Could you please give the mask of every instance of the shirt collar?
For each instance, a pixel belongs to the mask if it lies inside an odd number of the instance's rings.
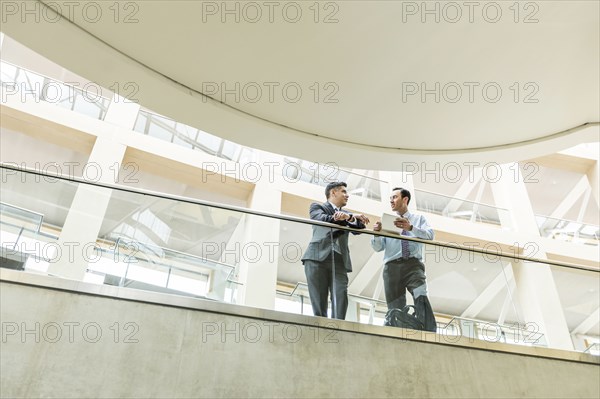
[[[333,208],[334,211],[338,211],[339,209],[339,208],[335,206],[335,205],[328,201],[327,201],[329,205]]]
[[[400,217],[407,219],[409,219],[409,217],[413,215],[411,213],[408,209],[402,216],[399,212],[397,212]]]

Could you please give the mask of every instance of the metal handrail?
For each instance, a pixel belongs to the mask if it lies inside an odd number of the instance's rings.
[[[0,162],[0,168],[42,176],[50,177],[70,182],[83,184],[115,190],[181,202],[237,212],[252,215],[287,221],[339,230],[352,231],[374,236],[386,237],[398,239],[401,235],[362,229],[361,230],[339,225],[303,218],[260,211],[238,206],[229,205],[152,191],[144,189],[135,188],[114,184],[92,182],[80,177],[57,174],[50,174],[27,167],[15,166]],[[581,265],[554,260],[538,258],[506,253],[502,251],[493,251],[483,248],[468,247],[459,244],[429,240],[425,240],[408,236],[402,236],[403,240],[411,241],[425,244],[461,250],[481,254],[497,256],[530,262],[567,268],[600,273],[600,268],[593,268]]]

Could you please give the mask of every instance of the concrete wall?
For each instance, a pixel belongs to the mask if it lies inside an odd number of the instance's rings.
[[[348,331],[348,326],[359,325],[347,322],[331,322],[331,328],[315,328],[310,321],[325,323],[322,319],[258,310],[255,314],[270,314],[271,320],[226,314],[124,299],[123,290],[112,287],[117,297],[102,296],[101,292],[105,287],[88,285],[87,294],[14,283],[4,278],[0,284],[2,347],[0,352],[1,396],[5,398],[22,397],[228,397],[313,397],[376,398],[393,397],[598,397],[600,393],[599,366],[595,364],[507,353]],[[207,302],[206,309],[216,306],[234,309],[241,307]],[[306,325],[290,323],[294,317],[310,323]],[[175,297],[148,293],[153,299]],[[380,327],[369,327],[381,331],[400,330]],[[282,315],[282,322],[271,319],[278,314]],[[202,307],[203,301],[187,299]]]

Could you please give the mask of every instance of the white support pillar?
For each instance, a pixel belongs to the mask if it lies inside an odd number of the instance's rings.
[[[450,200],[442,212],[443,215],[451,214],[457,211],[462,205],[464,201],[463,200],[468,198],[471,193],[475,187],[479,184],[482,178],[482,168],[470,168],[468,177],[463,182],[453,196],[455,199]]]
[[[586,174],[591,188],[591,192],[596,202],[596,206],[600,206],[600,194],[599,190],[600,182],[599,183],[600,177],[600,162],[596,161],[594,165],[590,168]]]
[[[97,240],[112,193],[110,189],[83,184],[79,184],[58,240],[58,244],[62,251],[61,255],[55,263],[51,263],[47,273],[67,278],[82,280],[86,272],[89,261],[97,256],[92,250]],[[125,154],[126,146],[107,139],[98,138],[87,163],[88,167],[84,171],[84,176],[96,182],[112,184],[114,181],[113,169],[115,164],[121,162]]]
[[[83,184],[79,184],[58,240],[58,244],[62,253],[55,263],[51,263],[47,273],[71,279],[82,280],[85,275],[89,261],[97,256],[92,250],[98,237],[113,190]],[[115,175],[118,171],[125,154],[126,146],[107,137],[98,137],[83,171],[83,178],[100,183],[114,184]],[[119,126],[131,129],[134,125],[140,106],[115,95],[105,117],[105,121]]]
[[[238,289],[237,303],[245,305],[269,309],[274,309],[277,279],[278,261],[280,250],[280,220],[265,217],[250,215],[245,215],[245,224],[244,237],[241,243],[241,255],[239,269],[239,281],[243,284]],[[251,209],[275,213],[281,213],[281,192],[273,189],[267,180],[261,180],[256,184],[249,204]]]
[[[562,219],[565,215],[585,193],[589,188],[589,183],[585,175],[577,183],[569,192],[563,199],[559,205],[554,209],[550,216],[552,218],[558,219]]]
[[[373,295],[373,299],[378,300],[379,300],[383,291],[383,279],[381,278],[382,279],[378,279]]]
[[[513,271],[517,287],[518,304],[521,309],[524,319],[520,322],[534,323],[539,331],[545,335],[547,343],[551,347],[569,350],[573,350],[573,345],[553,276],[550,266],[542,264],[527,262],[513,262]],[[492,183],[492,191],[497,206],[505,208],[510,211],[513,226],[515,231],[522,233],[535,239],[540,236],[529,197],[518,164],[511,165],[507,164],[501,166],[501,175],[496,182]],[[542,251],[534,255],[538,258],[545,258],[546,254]],[[518,243],[522,247],[527,243]]]
[[[356,275],[351,283],[348,288],[349,293],[358,295],[362,295],[363,291],[367,286],[373,279],[375,275],[380,275],[381,271],[383,267],[383,263],[384,251],[380,252],[374,252],[369,258],[365,264],[361,269]]]
[[[218,243],[222,245],[225,244],[219,260],[220,263],[233,266],[235,268],[231,277],[234,281],[239,281],[239,271],[241,259],[241,248],[244,242],[245,230],[245,216],[241,216],[234,230],[227,243]],[[216,270],[212,272],[211,279],[211,283],[206,297],[221,301],[225,301],[225,296],[226,290],[229,286],[227,278],[230,269],[224,266],[222,270]],[[233,298],[236,304],[238,300],[237,293]]]
[[[113,124],[130,129],[134,127],[140,109],[140,105],[116,94],[115,94],[105,116],[104,121]]]
[[[513,278],[511,264],[509,263],[494,279],[479,295],[460,316],[463,318],[476,318],[496,297],[501,291],[510,289],[509,285]],[[510,297],[508,290],[506,295]],[[508,277],[509,281],[506,281]]]
[[[600,308],[598,308],[593,312],[582,322],[574,329],[573,328],[572,334],[587,334],[594,326],[600,322]]]

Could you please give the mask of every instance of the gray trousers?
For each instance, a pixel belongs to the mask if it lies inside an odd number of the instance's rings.
[[[335,253],[335,292],[333,292],[332,258],[330,256],[322,262],[310,260],[305,260],[304,265],[308,288],[313,311],[315,316],[327,317],[328,301],[328,293],[332,298],[332,303],[335,303],[335,308],[332,307],[333,313],[332,318],[344,320],[348,306],[348,297],[347,293],[348,285],[348,276],[341,255]]]
[[[427,296],[427,288],[424,264],[415,258],[410,258],[406,259],[396,259],[385,264],[383,274],[384,288],[388,309],[396,308],[401,309],[406,306],[406,289],[413,295],[415,309],[417,316],[424,325],[426,331],[436,332],[437,328],[436,322],[431,305]]]

